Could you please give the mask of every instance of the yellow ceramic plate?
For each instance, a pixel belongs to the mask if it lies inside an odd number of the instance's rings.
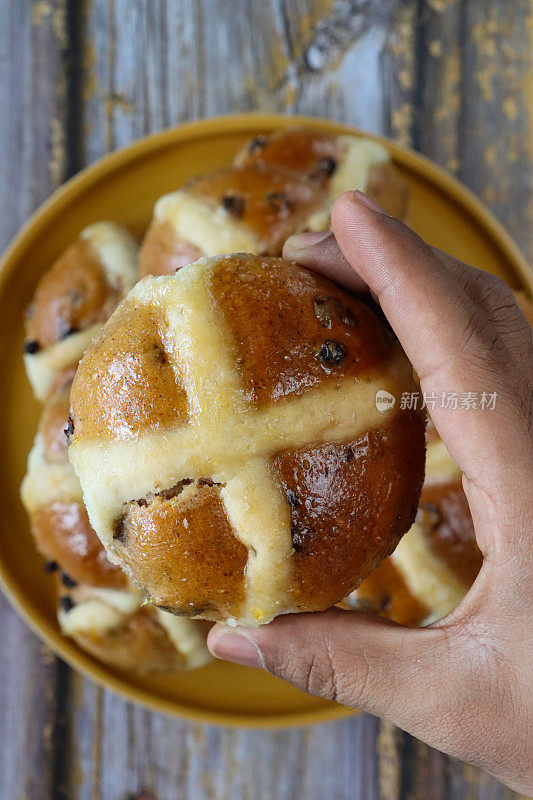
[[[235,153],[247,139],[260,133],[297,123],[336,133],[359,133],[341,125],[321,120],[270,115],[244,115],[197,122],[151,136],[105,158],[78,175],[53,195],[25,226],[3,258],[0,275],[0,361],[1,365],[0,404],[2,411],[0,478],[0,575],[5,593],[37,634],[67,662],[101,684],[151,708],[201,721],[228,725],[287,726],[334,719],[350,713],[341,707],[306,695],[267,674],[225,663],[215,663],[197,671],[176,675],[137,677],[102,666],[61,635],[56,621],[53,582],[42,571],[42,559],[37,555],[29,532],[27,519],[19,499],[19,488],[39,416],[39,406],[32,396],[22,366],[22,312],[33,293],[37,280],[85,226],[103,218],[126,224],[139,237],[148,224],[157,197],[182,185],[190,177],[230,163]],[[411,186],[411,226],[433,244],[466,261],[502,276],[514,289],[531,287],[530,272],[523,258],[495,220],[470,193],[426,159],[388,142],[396,163]]]

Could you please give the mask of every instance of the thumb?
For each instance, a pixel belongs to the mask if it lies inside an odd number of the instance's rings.
[[[482,637],[465,632],[459,624],[437,625],[421,629],[407,629],[386,620],[356,612],[345,611],[335,608],[322,613],[305,613],[281,616],[269,624],[251,629],[231,628],[218,624],[210,632],[207,645],[214,656],[249,666],[263,668],[306,692],[384,717],[434,747],[489,769],[495,765],[485,762],[486,740],[494,742],[498,739],[502,720],[487,722],[486,736],[479,735],[484,723],[480,714],[470,712],[484,706],[490,693],[490,647],[484,648]],[[501,707],[510,708],[504,701]]]
[[[427,694],[434,670],[443,657],[446,636],[441,629],[412,630],[366,614],[334,608],[322,613],[304,613],[279,616],[273,623],[254,628],[231,628],[218,624],[209,632],[208,645],[214,656],[250,666],[261,667],[291,683],[301,690],[382,716],[408,723],[413,712],[413,702],[417,706],[416,715],[420,714],[419,699]]]

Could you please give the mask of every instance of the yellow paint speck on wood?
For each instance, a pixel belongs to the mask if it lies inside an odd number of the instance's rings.
[[[401,785],[401,765],[398,745],[400,737],[400,731],[391,723],[382,719],[376,743],[376,749],[378,757],[377,769],[380,800],[399,800]]]
[[[38,2],[34,3],[32,11],[32,19],[34,27],[39,27],[44,18],[48,17],[52,12],[52,8],[49,2],[46,2],[46,0],[39,0]]]
[[[518,115],[517,102],[516,97],[511,96],[504,99],[502,103],[502,109],[505,115],[510,122],[515,121]]]

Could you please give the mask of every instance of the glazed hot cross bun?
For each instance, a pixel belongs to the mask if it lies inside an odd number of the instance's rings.
[[[462,487],[462,474],[438,436],[435,432],[427,445],[426,475],[415,524],[404,538],[393,555],[394,564],[401,572],[409,588],[429,609],[430,620],[439,619],[452,611],[460,602],[475,579],[481,567],[483,558],[476,541],[471,517],[465,493]]]
[[[22,486],[22,498],[29,515],[32,534],[39,550],[46,557],[45,568],[47,572],[56,573],[59,599],[58,618],[62,632],[75,639],[79,646],[105,663],[141,672],[189,669],[206,663],[210,659],[206,644],[206,632],[197,621],[181,620],[151,607],[142,608],[143,598],[139,591],[133,588],[122,570],[108,560],[104,549],[90,524],[82,499],[81,488],[68,459],[65,433],[68,423],[72,375],[50,397],[44,406],[35,443],[29,458],[28,471]]]
[[[280,255],[285,241],[290,235],[304,231],[327,229],[329,225],[330,201],[320,186],[295,172],[270,166],[252,164],[241,168],[227,168],[193,179],[181,189],[159,199],[155,206],[153,220],[140,250],[140,276],[169,274],[203,256],[213,256],[225,253],[245,251],[258,254]]]
[[[405,221],[408,214],[408,187],[394,165],[386,148],[375,140],[351,135],[335,135],[308,128],[294,127],[255,137],[235,156],[235,165],[265,164],[288,168],[302,173],[323,187],[329,194],[332,202],[345,191],[358,189],[366,193],[377,202],[390,214]]]
[[[108,560],[105,551],[90,524],[83,501],[81,486],[68,459],[66,436],[70,404],[71,375],[48,399],[43,409],[34,443],[28,459],[28,469],[21,488],[21,496],[30,519],[31,531],[38,549],[51,564],[60,564],[66,578],[67,586],[71,581],[105,588],[124,589],[128,584],[127,578],[120,568]]]
[[[132,588],[125,590],[114,590],[80,584],[68,589],[61,587],[60,604],[58,610],[58,619],[62,632],[75,640],[81,648],[97,659],[119,669],[130,670],[139,674],[181,671],[198,668],[208,663],[212,659],[205,643],[210,624],[195,620],[177,617],[159,609],[143,605],[143,596]]]
[[[153,603],[179,614],[249,625],[263,624],[281,613],[324,609],[338,602],[390,553],[414,520],[424,473],[424,414],[376,404],[376,391],[383,390],[396,396],[416,388],[409,362],[377,307],[367,296],[352,296],[320,275],[280,259],[240,254],[200,260],[171,276],[144,279],[130,292],[85,354],[73,383],[69,456],[80,479],[90,519],[112,559],[123,566]]]
[[[87,345],[110,315],[118,303],[134,284],[138,277],[137,247],[130,235],[122,228],[110,222],[99,222],[84,229],[79,237],[41,278],[32,301],[25,314],[26,340],[24,350],[24,363],[34,393],[41,401],[47,396],[58,373],[71,366],[76,366]]]
[[[412,626],[429,623],[445,616],[459,604],[474,581],[482,565],[482,555],[477,544],[466,496],[462,487],[462,474],[433,428],[430,425],[427,452],[426,475],[415,523],[401,541],[396,551],[343,602],[342,607],[372,611],[402,624]]]

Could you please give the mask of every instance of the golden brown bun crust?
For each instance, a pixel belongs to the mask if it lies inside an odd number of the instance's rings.
[[[177,383],[162,343],[166,325],[158,308],[146,306],[136,311],[125,302],[97,340],[85,354],[73,385],[72,397],[80,400],[73,403],[76,435],[86,435],[92,438],[105,436],[113,440],[126,439],[137,434],[170,426],[187,419],[187,400],[185,392]]]
[[[143,241],[139,254],[140,276],[171,274],[202,257],[203,253],[197,246],[177,238],[169,223],[162,221],[154,220],[151,224]]]
[[[110,286],[100,262],[94,253],[90,242],[80,239],[67,249],[63,256],[44,274],[37,287],[33,301],[26,314],[26,337],[28,341],[36,342],[40,349],[46,348],[73,332],[85,329],[92,324],[105,321],[111,314],[119,299],[118,291]]]
[[[148,279],[140,282],[83,357],[72,388],[74,430],[70,454],[86,490],[92,519],[102,520],[98,532],[156,604],[208,618],[265,621],[284,610],[322,609],[335,603],[355,587],[392,550],[414,519],[424,472],[424,416],[395,408],[382,415],[375,407],[375,392],[385,385],[397,392],[414,384],[409,363],[373,301],[351,295],[315,273],[279,259],[241,254],[202,261],[165,280]],[[116,476],[110,503],[99,490],[97,473],[87,470],[87,456],[116,441]],[[263,564],[260,575],[273,584],[280,575],[279,592],[273,601],[253,564]],[[143,482],[122,458],[122,452],[137,452]],[[173,441],[184,442],[178,468]],[[298,419],[300,400],[307,402],[305,420]],[[258,539],[245,518],[257,519]],[[184,383],[189,376],[189,416]],[[361,407],[354,415],[351,392]],[[213,383],[218,364],[222,383]],[[254,496],[254,483],[265,484]],[[210,331],[207,341],[199,332]],[[238,615],[244,599],[246,611]]]
[[[39,423],[38,429],[43,438],[46,459],[50,462],[68,462],[68,450],[65,429],[66,431],[69,414],[71,381],[67,381],[50,396],[43,409]]]
[[[425,534],[438,557],[468,586],[472,584],[481,568],[483,557],[477,544],[472,520],[466,496],[460,482],[447,483],[424,486],[421,495],[418,520],[424,524]]]
[[[330,179],[343,155],[343,140],[336,136],[304,128],[294,128],[287,130],[277,131],[269,135],[258,136],[250,142],[247,149],[238,154],[236,161],[238,165],[253,164],[266,164],[271,166],[284,167],[304,174],[323,187],[327,187]],[[403,220],[408,216],[408,186],[392,163],[388,161],[371,165],[365,192],[389,214]]]
[[[361,583],[357,590],[342,601],[339,606],[348,610],[357,610],[377,614],[407,627],[417,627],[427,618],[429,611],[426,605],[411,593],[399,570],[394,565],[389,557]]]
[[[302,229],[307,219],[314,213],[328,207],[328,199],[319,186],[295,172],[259,164],[239,168],[227,168],[197,178],[189,182],[185,188],[191,195],[204,201],[215,208],[225,209],[229,218],[249,228],[265,243],[265,254],[279,255],[286,239],[293,233]]]
[[[118,669],[129,670],[142,674],[153,672],[162,672],[181,671],[186,665],[186,660],[175,648],[163,627],[159,625],[150,609],[140,609],[120,627],[104,634],[94,635],[79,631],[71,635],[81,648],[97,659]]]
[[[62,501],[49,502],[35,509],[30,516],[31,531],[40,552],[49,560],[57,562],[68,575],[78,583],[109,588],[121,588],[126,585],[126,577],[120,568],[109,561],[102,545],[90,524],[85,507],[82,503],[66,498]],[[71,380],[67,379],[51,396],[43,408],[38,430],[43,439],[45,459],[51,463],[69,462],[65,431],[69,414]]]
[[[171,608],[183,614],[196,615],[222,608],[231,616],[237,615],[243,599],[245,569],[247,558],[247,549],[235,536],[226,516],[218,486],[199,486],[195,496],[178,504],[179,493],[175,498],[156,497],[147,505],[131,503],[121,525],[121,529],[116,540],[116,551],[132,569],[136,578],[147,590],[158,605]],[[124,544],[123,552],[120,543]]]
[[[247,388],[258,405],[293,394],[301,394],[306,388],[347,376],[361,376],[391,355],[394,338],[366,302],[350,295],[328,280],[291,263],[277,260],[275,266],[266,258],[247,259],[227,257],[212,278],[211,290],[235,338],[239,366]],[[162,340],[166,324],[157,308],[132,309],[127,300],[84,356],[73,387],[73,402],[76,436],[107,437],[116,440],[187,421],[187,403],[185,391],[178,383],[165,355]]]
[[[200,202],[204,211],[215,215],[217,222],[227,220],[227,226],[236,225],[239,230],[247,232],[249,241],[246,248],[262,254],[280,255],[285,240],[291,235],[308,229],[314,216],[313,226],[326,227],[329,219],[330,200],[317,181],[310,180],[303,174],[281,167],[251,163],[238,167],[229,167],[192,179],[179,192],[182,204],[186,197]],[[242,245],[203,244],[197,240],[193,243],[187,240],[187,230],[175,230],[171,221],[158,217],[158,205],[153,220],[147,232],[140,251],[140,276],[170,274],[205,255],[242,249]]]
[[[280,166],[303,173],[322,184],[326,184],[334,167],[331,160],[336,163],[340,157],[342,148],[338,137],[304,128],[294,128],[284,131],[278,131],[268,135],[260,135],[256,137],[248,144],[247,149],[238,154],[236,161],[239,165],[259,163],[274,166]]]
[[[415,517],[424,468],[424,454],[423,427],[417,414],[408,412],[397,415],[388,426],[371,430],[358,440],[282,453],[274,459],[273,466],[291,505],[294,568],[289,592],[298,610],[315,610],[333,605],[354,588],[354,576],[365,577],[394,550],[402,534],[410,527]]]
[[[277,261],[274,269],[267,260],[242,261],[239,257],[227,258],[213,277],[211,286],[212,294],[224,313],[235,340],[239,367],[247,390],[259,406],[289,395],[301,395],[307,388],[349,376],[362,376],[390,355],[394,339],[377,315],[362,299],[350,295],[325,278],[286,261]]]
[[[77,582],[100,587],[121,589],[127,585],[127,578],[120,568],[109,561],[102,545],[90,524],[84,504],[77,502],[54,502],[36,509],[31,516],[31,531],[39,550],[46,558],[59,564],[64,572]]]

